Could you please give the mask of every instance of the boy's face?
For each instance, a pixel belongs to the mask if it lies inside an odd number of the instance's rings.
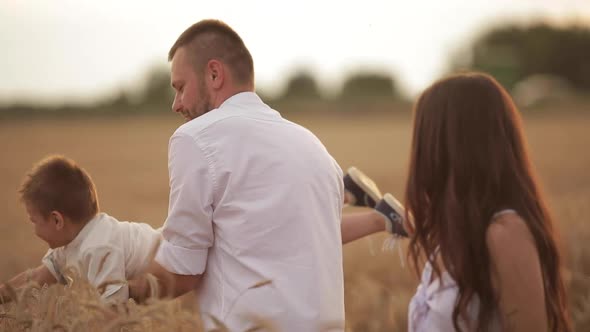
[[[56,220],[52,214],[46,217],[41,214],[35,207],[28,203],[25,204],[28,215],[30,220],[34,227],[34,231],[37,236],[48,244],[51,249],[63,246],[62,242],[62,238],[63,234],[58,227]]]

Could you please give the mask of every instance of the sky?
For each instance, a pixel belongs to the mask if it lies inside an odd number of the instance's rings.
[[[172,0],[161,1],[139,0],[0,0],[0,104],[20,102],[59,104],[70,102],[94,102],[113,95],[122,89],[131,92],[139,90],[148,70],[157,66],[167,66],[167,52],[179,35],[188,27],[201,19],[214,18],[224,20],[240,34],[254,58],[257,88],[271,95],[280,94],[293,73],[302,69],[310,71],[325,91],[335,93],[348,75],[360,70],[369,70],[392,75],[403,92],[410,96],[416,95],[435,79],[446,72],[451,55],[466,49],[471,41],[491,27],[506,22],[526,24],[542,20],[558,24],[573,22],[590,25],[590,0],[418,0],[408,1],[386,0],[339,1],[325,0],[225,0],[190,1]]]

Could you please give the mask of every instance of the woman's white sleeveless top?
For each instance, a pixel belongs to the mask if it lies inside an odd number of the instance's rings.
[[[445,270],[440,278],[432,280],[433,267],[427,262],[422,272],[421,281],[416,292],[409,305],[408,328],[409,332],[451,332],[455,331],[453,323],[452,315],[455,303],[458,293],[458,288],[452,277]],[[476,320],[479,308],[479,300],[475,295],[468,307],[468,314],[472,322]],[[498,317],[492,321],[492,325],[490,331],[501,331],[501,325]],[[507,209],[494,214],[493,219],[507,213],[517,213],[513,210]],[[459,324],[463,331],[469,331],[467,325],[459,317]]]

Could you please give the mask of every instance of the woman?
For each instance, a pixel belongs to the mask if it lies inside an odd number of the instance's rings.
[[[421,95],[415,106],[413,139],[406,193],[406,221],[411,214],[409,254],[418,274],[422,266],[422,281],[410,305],[409,326],[411,331],[571,331],[559,255],[551,218],[533,172],[523,134],[520,116],[507,92],[492,77],[482,74],[472,73],[453,76],[436,82]]]
[[[406,197],[405,224],[410,237],[409,256],[422,280],[409,308],[409,331],[572,331],[561,272],[561,264],[551,218],[533,172],[523,134],[520,116],[507,92],[491,76],[468,72],[437,81],[422,94],[415,105],[413,138]],[[386,228],[392,233],[404,236],[391,212],[401,211],[392,196],[377,203],[376,211],[344,216],[342,224],[343,243]],[[365,192],[377,187],[371,181],[364,179],[369,185],[361,186]]]

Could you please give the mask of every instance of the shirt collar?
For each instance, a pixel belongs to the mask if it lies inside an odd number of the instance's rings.
[[[258,95],[254,92],[248,91],[244,91],[246,92],[241,92],[234,95],[225,100],[219,107],[219,109],[223,108],[224,106],[231,105],[239,104],[252,103],[263,104],[263,102]]]

